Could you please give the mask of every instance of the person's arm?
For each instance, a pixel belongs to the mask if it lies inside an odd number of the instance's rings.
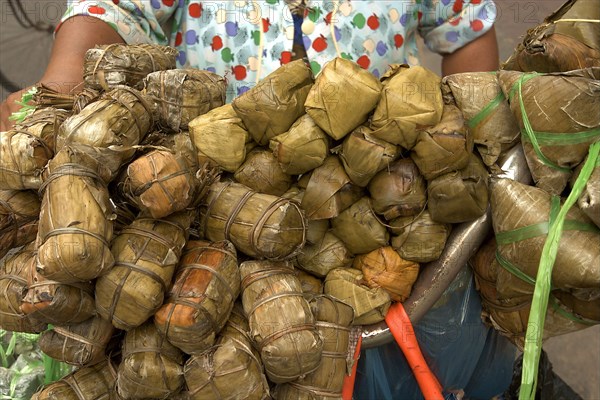
[[[495,31],[493,25],[486,33],[452,53],[443,55],[442,64],[442,76],[463,72],[486,71],[493,71],[499,69],[499,54]]]
[[[83,64],[85,52],[97,45],[117,43],[125,43],[120,35],[105,22],[95,18],[83,16],[75,16],[62,23],[56,34],[48,66],[43,76],[38,82],[45,84],[61,93],[71,93],[76,91],[83,81]],[[21,106],[14,102],[20,100],[23,92],[30,88],[26,88],[8,96],[6,100],[0,104],[0,131],[8,130],[14,123],[7,118],[14,112],[19,110]]]

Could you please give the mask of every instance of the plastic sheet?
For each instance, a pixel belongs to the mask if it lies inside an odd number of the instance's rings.
[[[442,385],[447,399],[454,398],[461,389],[469,399],[488,399],[505,391],[511,382],[513,363],[516,356],[516,348],[506,339],[480,321],[481,303],[472,278],[472,271],[465,266],[434,306],[414,328],[424,356],[431,369]],[[424,399],[411,370],[398,345],[391,343],[362,351],[358,365],[354,396],[355,400],[412,399]]]

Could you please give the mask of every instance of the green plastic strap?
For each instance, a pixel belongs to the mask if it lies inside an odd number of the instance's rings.
[[[561,307],[558,300],[551,293],[549,301],[555,312],[568,319],[572,321],[577,323],[591,326],[599,323],[600,322],[580,317],[566,310]]]
[[[546,165],[554,169],[564,172],[570,172],[570,168],[561,167],[550,160],[542,153],[541,149],[536,136],[527,115],[522,97],[522,84],[524,83],[526,74],[523,74],[516,83],[517,85],[519,97],[519,104],[524,128],[524,132],[522,132],[526,138],[531,143],[536,154],[541,161]]]
[[[597,137],[600,137],[600,128],[590,130],[571,133],[561,133],[533,131],[534,134],[537,140],[540,145],[574,145],[587,142]],[[524,137],[525,141],[529,141],[529,137]]]
[[[504,92],[500,91],[497,96],[493,99],[482,109],[472,118],[469,120],[467,124],[469,128],[473,128],[480,124],[482,120],[489,116],[489,115],[498,105],[502,103],[505,99]]]
[[[551,286],[551,278],[553,266],[556,258],[566,215],[569,210],[575,203],[581,194],[590,177],[598,158],[600,151],[600,142],[596,142],[590,146],[588,157],[570,193],[555,219],[551,218],[549,232],[543,248],[537,275],[525,340],[525,345],[523,357],[522,377],[519,396],[519,400],[534,400],[537,382],[538,367],[542,346],[542,337]]]
[[[496,251],[496,259],[500,265],[502,267],[509,272],[525,282],[533,286],[535,285],[535,281],[533,278],[526,274],[508,260],[501,255],[499,251]]]
[[[526,274],[500,254],[499,251],[496,251],[496,259],[500,265],[503,268],[523,281],[535,287],[535,279]],[[598,321],[582,318],[560,307],[559,301],[550,293],[550,303],[555,311],[559,314],[568,319],[581,324],[592,325],[598,324]],[[553,291],[556,288],[552,287]]]
[[[544,221],[539,223],[514,229],[514,230],[500,232],[495,235],[496,241],[498,245],[504,245],[540,236],[546,235],[548,232],[549,222]],[[572,231],[600,232],[600,229],[594,224],[573,220],[567,220],[564,224],[563,230]]]

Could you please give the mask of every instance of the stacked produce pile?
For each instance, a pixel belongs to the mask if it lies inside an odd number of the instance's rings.
[[[340,398],[352,328],[382,321],[392,301],[405,301],[422,265],[439,258],[454,224],[472,221],[486,213],[490,202],[488,182],[502,153],[519,142],[520,119],[510,90],[512,76],[492,73],[459,74],[442,79],[424,68],[395,65],[379,80],[350,60],[331,60],[316,78],[301,60],[286,64],[226,106],[224,78],[205,71],[173,70],[174,51],[163,46],[110,46],[90,51],[86,59],[86,88],[68,112],[43,108],[57,117],[35,120],[36,114],[0,137],[1,150],[16,157],[3,157],[0,169],[2,243],[17,251],[2,264],[0,287],[8,301],[0,304],[0,327],[37,333],[53,325],[42,337],[43,352],[78,367],[72,375],[40,391],[34,399],[97,398],[104,392],[122,398],[259,399]],[[518,87],[524,95],[533,78]],[[20,202],[35,204],[36,215]],[[131,57],[138,61],[118,65]]]
[[[528,31],[520,45],[498,73],[503,95],[509,101],[511,110],[522,133],[522,145],[535,186],[529,186],[507,179],[498,180],[491,185],[490,200],[495,237],[490,239],[472,260],[484,307],[484,319],[520,346],[524,347],[538,270],[550,229],[570,195],[575,203],[566,213],[560,240],[554,240],[558,249],[553,266],[543,334],[546,338],[586,328],[600,322],[600,163],[585,163],[593,156],[600,134],[600,26],[592,20],[600,18],[599,2],[570,0],[538,26]]]

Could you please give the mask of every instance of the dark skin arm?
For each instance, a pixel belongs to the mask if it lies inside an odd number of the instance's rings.
[[[442,66],[442,72],[443,76],[463,72],[490,71],[498,70],[499,66],[499,53],[494,26],[482,36],[460,48],[453,53],[443,55]]]
[[[73,93],[78,91],[83,80],[83,64],[85,52],[97,45],[117,43],[124,43],[123,39],[106,23],[96,18],[83,16],[76,16],[65,21],[60,27],[56,35],[48,66],[43,76],[39,82],[44,84],[61,93]],[[6,100],[0,104],[0,131],[8,130],[14,123],[7,118],[13,113],[22,107],[14,102],[20,100],[23,92],[30,88],[26,88],[8,96]]]

